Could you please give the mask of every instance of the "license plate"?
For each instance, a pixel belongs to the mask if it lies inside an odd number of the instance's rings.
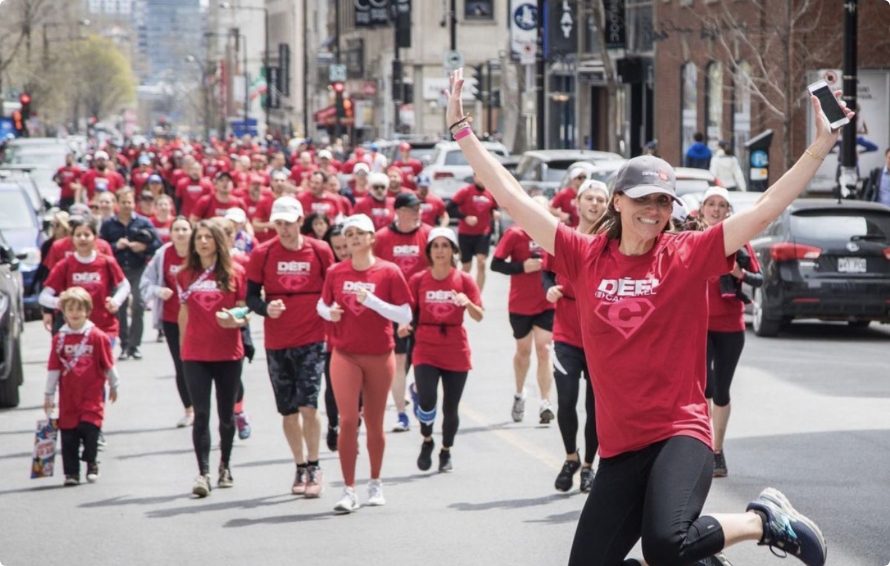
[[[842,273],[866,273],[867,271],[865,258],[850,257],[842,257],[838,259],[838,271]]]

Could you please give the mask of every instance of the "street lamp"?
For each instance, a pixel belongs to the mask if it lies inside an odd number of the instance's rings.
[[[264,14],[264,46],[263,65],[267,91],[266,95],[265,110],[265,117],[267,131],[270,123],[270,114],[269,103],[270,97],[269,90],[274,87],[270,84],[269,79],[269,16],[267,7],[235,6],[228,2],[221,2],[218,6],[222,9],[226,9],[252,11],[262,11]],[[245,129],[247,119],[245,114]],[[245,50],[245,61],[246,59],[246,48]],[[245,67],[245,77],[247,76]]]

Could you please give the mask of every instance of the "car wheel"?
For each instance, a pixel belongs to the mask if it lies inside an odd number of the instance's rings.
[[[752,325],[755,335],[762,337],[773,337],[777,336],[781,326],[781,319],[770,318],[768,313],[763,306],[763,296],[762,289],[755,289],[753,301]]]
[[[19,387],[23,381],[23,372],[20,348],[20,344],[16,341],[12,354],[12,367],[8,378],[0,382],[0,408],[13,408],[18,406],[20,402],[19,391]]]

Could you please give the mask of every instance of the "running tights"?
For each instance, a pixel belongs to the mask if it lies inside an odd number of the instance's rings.
[[[700,515],[711,485],[714,459],[712,449],[693,437],[677,436],[654,444],[637,451],[601,459],[592,491],[587,499],[577,526],[569,562],[570,566],[616,566],[639,563],[625,558],[641,538],[643,557],[647,564],[662,566],[685,566],[715,554],[723,549],[725,542],[722,526],[712,517]]]
[[[325,409],[328,421],[329,428],[336,429],[339,425],[339,415],[336,401],[331,381],[331,351],[325,352],[325,388],[324,399]]]
[[[376,355],[366,355],[343,352],[334,348],[331,359],[331,379],[336,400],[340,413],[340,429],[338,450],[340,455],[340,462],[345,486],[354,487],[357,452],[357,434],[359,419],[359,399],[363,400],[363,414],[367,436],[367,446],[370,462],[371,479],[379,479],[385,450],[384,417],[395,369],[394,353],[390,352]]]
[[[729,405],[730,401],[730,388],[738,362],[744,347],[745,337],[745,331],[731,332],[722,332],[708,331],[707,354],[707,374],[706,397],[713,400],[714,404],[721,407]]]
[[[426,364],[421,364],[414,367],[414,373],[420,408],[426,412],[435,411],[437,404],[438,383],[441,376],[443,392],[442,413],[442,446],[446,448],[453,446],[455,437],[459,426],[459,417],[458,408],[468,375],[466,371],[460,372],[440,369]],[[433,423],[427,424],[421,423],[421,433],[425,438],[433,435]]]
[[[206,362],[198,361],[183,361],[185,375],[194,409],[193,442],[200,474],[205,475],[210,472],[209,461],[211,438],[209,427],[211,400],[211,387],[216,384],[216,399],[219,422],[221,465],[228,468],[235,434],[234,408],[239,388],[243,360]]]
[[[577,449],[576,439],[579,423],[576,409],[581,387],[585,389],[585,406],[586,418],[584,431],[585,439],[585,447],[584,462],[592,465],[598,448],[598,440],[595,421],[594,395],[590,383],[585,354],[583,349],[561,342],[554,342],[552,359],[554,371],[554,381],[556,386],[558,403],[557,419],[566,454],[574,454]]]
[[[177,322],[171,322],[163,321],[163,329],[167,345],[173,360],[175,372],[177,389],[184,408],[187,409],[191,407],[191,401],[184,374],[182,361],[180,355],[179,330],[179,326]]]

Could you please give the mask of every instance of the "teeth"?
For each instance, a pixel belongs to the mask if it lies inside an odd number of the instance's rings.
[[[653,225],[657,224],[658,222],[657,220],[647,219],[640,218],[642,219],[638,219],[643,223]]]

